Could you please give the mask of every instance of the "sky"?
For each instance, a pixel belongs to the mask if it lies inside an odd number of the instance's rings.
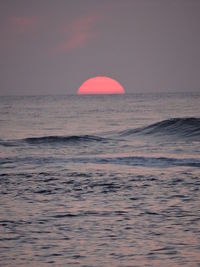
[[[121,83],[127,93],[150,92],[187,92],[200,91],[200,0],[194,0],[68,0],[0,0],[0,95],[74,94],[75,94],[82,83],[89,78],[97,76],[107,76],[115,79]]]

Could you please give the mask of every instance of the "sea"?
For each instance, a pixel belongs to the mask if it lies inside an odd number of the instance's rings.
[[[190,266],[200,266],[200,93],[144,93],[117,95],[81,95],[21,96],[4,96],[0,98],[0,267],[34,266],[129,267],[160,266]]]

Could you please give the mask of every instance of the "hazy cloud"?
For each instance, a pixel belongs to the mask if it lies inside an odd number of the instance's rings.
[[[25,16],[21,17],[17,16],[12,16],[14,17],[10,17],[7,22],[7,30],[12,31],[16,33],[24,33],[29,32],[35,29],[35,28],[37,24],[37,18],[33,16]]]
[[[83,46],[91,40],[94,36],[95,35],[94,28],[98,20],[98,16],[90,15],[86,15],[88,16],[81,17],[74,20],[68,25],[63,28],[61,32],[63,40],[58,43],[56,47],[56,51],[59,52],[69,52],[70,50],[78,48]]]

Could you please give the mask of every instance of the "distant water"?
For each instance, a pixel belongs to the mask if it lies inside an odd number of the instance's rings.
[[[83,267],[174,266],[200,266],[200,93],[183,94],[142,94],[103,96],[58,96],[0,97],[0,266],[79,266]]]

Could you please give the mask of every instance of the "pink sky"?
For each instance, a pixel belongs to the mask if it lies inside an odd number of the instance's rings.
[[[78,48],[84,46],[87,42],[91,41],[94,36],[95,36],[94,27],[96,24],[98,20],[98,16],[93,15],[89,15],[87,16],[79,17],[75,19],[70,23],[64,27],[64,28],[61,32],[63,40],[58,43],[56,47],[56,51],[59,52],[70,52],[70,50]]]
[[[108,76],[120,81],[128,93],[135,92],[145,92],[196,91],[200,90],[200,78],[199,74],[200,66],[200,35],[199,31],[200,19],[200,1],[194,0],[170,0],[166,1],[154,0],[136,0],[132,1],[112,0],[105,1],[91,0],[77,1],[79,0],[58,1],[48,0],[38,1],[40,0],[30,1],[22,0],[16,1],[2,0],[0,12],[0,54],[1,60],[0,83],[0,94],[75,94],[81,83],[91,77],[98,76]]]

